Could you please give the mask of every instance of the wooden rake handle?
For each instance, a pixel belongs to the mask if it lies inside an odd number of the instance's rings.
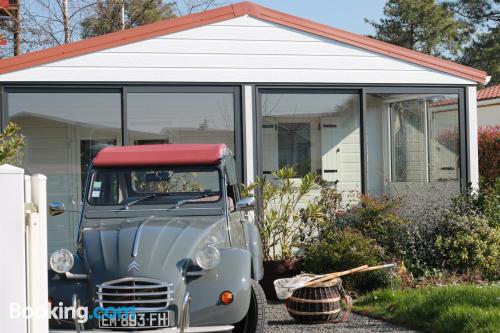
[[[396,265],[394,264],[385,264],[381,265],[373,266],[369,267],[368,265],[364,265],[359,267],[344,271],[340,272],[336,272],[324,275],[322,278],[310,281],[304,284],[302,287],[306,287],[315,285],[324,282],[331,280],[335,278],[353,273],[362,272],[366,272],[380,269],[393,267]]]
[[[344,271],[327,274],[321,278],[305,283],[301,288],[306,287],[318,284],[327,281],[331,280],[338,277],[350,274],[355,272],[362,271],[370,267],[368,265],[364,265],[359,267]]]
[[[366,272],[380,269],[387,268],[391,268],[395,266],[395,264],[382,264],[384,265],[372,266],[358,272]]]

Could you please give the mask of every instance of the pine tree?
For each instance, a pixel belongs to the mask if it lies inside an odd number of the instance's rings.
[[[462,56],[458,57],[457,61],[463,64],[486,71],[492,78],[489,84],[495,84],[500,83],[500,0],[456,0],[447,2],[446,5],[458,16],[466,20],[475,26],[477,31],[472,43],[466,46],[463,52]]]
[[[161,0],[102,0],[97,2],[93,13],[81,22],[82,32],[82,38],[92,37],[102,35],[111,32],[122,30],[122,23],[125,29],[131,28],[175,17],[174,10],[175,3],[171,2],[165,3]],[[124,14],[122,14],[122,4],[124,8]]]
[[[377,39],[432,55],[443,56],[455,55],[459,53],[463,44],[469,40],[472,27],[469,23],[456,17],[454,13],[445,4],[432,0],[388,0],[384,8],[384,13],[385,17],[378,22],[365,20],[375,28]]]
[[[490,85],[500,83],[500,26],[491,29],[487,32],[479,34],[475,39],[470,46],[466,47],[462,55],[458,60],[460,63],[486,71],[491,77]]]

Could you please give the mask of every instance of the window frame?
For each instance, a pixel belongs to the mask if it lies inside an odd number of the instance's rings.
[[[459,115],[458,119],[459,141],[460,176],[458,180],[460,184],[460,191],[466,190],[469,181],[468,176],[468,157],[467,150],[468,146],[467,127],[467,113],[465,95],[465,86],[451,87],[443,86],[429,87],[431,86],[419,87],[402,87],[382,86],[380,87],[367,87],[363,89],[363,106],[365,106],[366,96],[370,94],[413,94],[418,95],[422,94],[443,95],[449,95],[456,94],[458,97],[458,109]],[[425,106],[426,112],[424,113],[426,150],[426,179],[425,183],[432,183],[429,178],[429,157],[427,140],[429,140],[428,135],[428,123],[427,106]],[[364,161],[362,168],[366,180],[368,178],[367,157],[365,152]],[[366,128],[362,128],[362,135],[366,137]],[[389,171],[388,175],[392,178],[392,170]],[[363,107],[363,111],[366,117],[366,108]],[[391,126],[390,119],[389,120],[389,126]]]

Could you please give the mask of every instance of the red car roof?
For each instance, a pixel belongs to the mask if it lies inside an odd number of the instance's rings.
[[[131,166],[173,165],[211,165],[218,164],[222,156],[228,148],[225,144],[157,144],[155,145],[121,146],[122,147],[108,147],[101,150],[93,160],[93,166],[98,167]]]

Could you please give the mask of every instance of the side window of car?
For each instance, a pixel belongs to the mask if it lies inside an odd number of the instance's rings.
[[[89,198],[89,202],[94,205],[116,205],[119,203],[120,197],[119,181],[116,175],[103,175],[97,174],[90,189]]]

